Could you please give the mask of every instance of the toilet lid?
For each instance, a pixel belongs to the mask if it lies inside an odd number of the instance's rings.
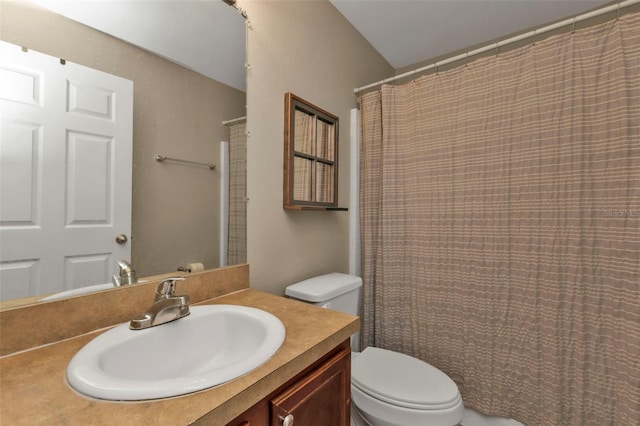
[[[356,358],[352,360],[352,384],[362,391],[375,398],[397,406],[409,408],[429,410],[444,409],[452,407],[459,403],[460,395],[456,384],[443,372],[427,363],[411,356],[383,349],[372,347],[368,347]]]

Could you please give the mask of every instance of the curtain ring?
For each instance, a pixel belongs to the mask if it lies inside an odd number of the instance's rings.
[[[575,33],[576,25],[576,20],[574,15],[573,19],[572,28],[572,33]]]
[[[502,47],[498,44],[496,44],[496,57],[498,57],[500,53],[500,48]]]
[[[617,4],[617,13],[616,20],[617,22],[620,16],[620,0]]]
[[[533,32],[533,40],[532,45],[535,45],[536,43],[536,29],[534,29]]]

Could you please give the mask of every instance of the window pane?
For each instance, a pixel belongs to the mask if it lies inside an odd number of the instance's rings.
[[[294,157],[294,179],[293,196],[294,200],[303,201],[312,201],[311,195],[312,167],[313,162],[307,159],[298,157]]]
[[[316,156],[320,158],[326,159],[332,161],[334,160],[334,125],[325,122],[317,119],[316,138],[317,152]]]
[[[316,163],[316,200],[314,201],[325,203],[332,203],[334,200],[334,189],[333,174],[334,170],[333,166],[321,163]]]
[[[294,146],[295,151],[311,155],[315,155],[313,149],[313,128],[315,117],[299,110],[295,110]]]

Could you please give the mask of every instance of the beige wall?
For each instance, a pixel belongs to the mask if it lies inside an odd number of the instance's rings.
[[[126,78],[134,81],[133,226],[133,248],[132,259],[140,277],[174,270],[186,262],[203,261],[207,267],[218,266],[219,213],[218,209],[219,189],[219,171],[213,172],[205,168],[155,163],[153,156],[158,154],[219,164],[219,141],[226,139],[226,131],[221,121],[245,115],[245,93],[191,71],[102,33],[24,2],[1,0],[0,5],[0,39]]]
[[[268,1],[242,0],[238,5],[248,12],[250,27],[248,31],[248,86],[247,106],[248,130],[248,260],[251,270],[251,287],[281,295],[287,284],[318,274],[332,272],[348,272],[349,212],[286,211],[282,208],[283,186],[283,161],[284,93],[291,92],[340,117],[339,152],[339,205],[347,208],[349,203],[349,110],[357,105],[353,88],[393,75],[393,69],[327,0],[309,1]]]

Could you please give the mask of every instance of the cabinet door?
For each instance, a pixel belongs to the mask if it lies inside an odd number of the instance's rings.
[[[271,426],[283,426],[286,418],[286,426],[296,425],[301,426],[349,426],[350,418],[350,348],[346,349],[339,352],[325,363],[277,396],[271,399]]]
[[[266,400],[263,400],[239,416],[231,422],[226,425],[229,426],[267,426],[268,416],[268,411],[269,407]]]

